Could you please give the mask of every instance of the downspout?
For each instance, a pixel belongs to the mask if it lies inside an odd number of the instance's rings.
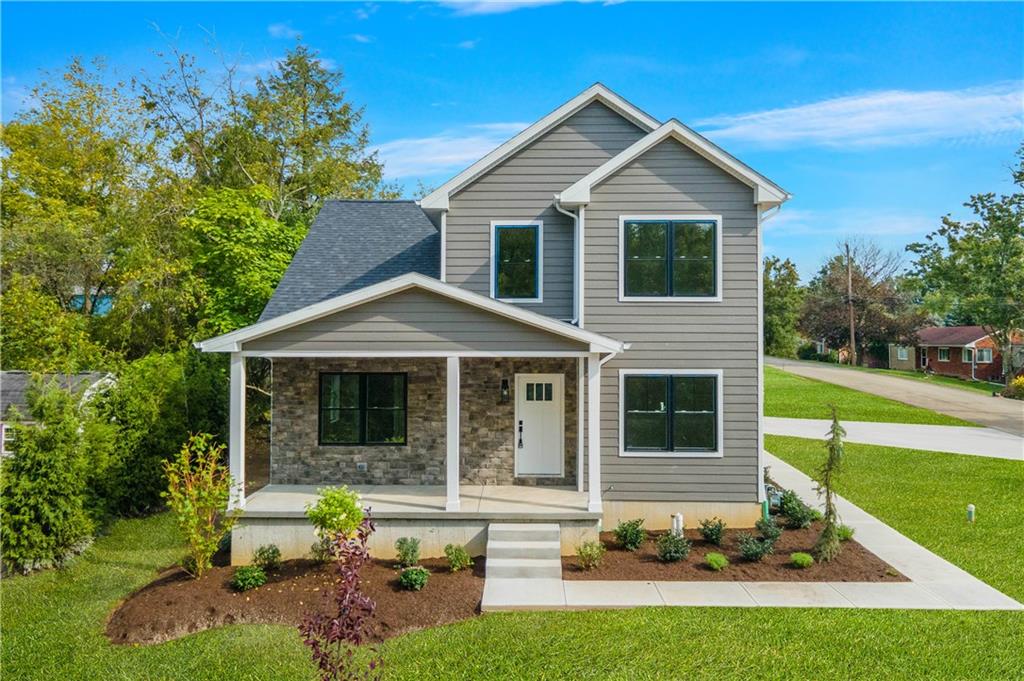
[[[579,293],[582,270],[580,257],[581,247],[580,222],[578,215],[563,208],[560,203],[560,195],[556,193],[553,198],[553,204],[555,209],[559,212],[569,217],[573,220],[574,249],[574,272],[573,295],[573,318],[571,323],[582,328],[582,305]]]

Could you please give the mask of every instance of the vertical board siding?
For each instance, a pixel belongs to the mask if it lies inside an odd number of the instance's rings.
[[[570,319],[573,315],[573,221],[553,208],[553,196],[643,136],[643,131],[603,105],[595,101],[454,195],[446,220],[446,282],[490,296],[490,221],[495,220],[542,220],[544,224],[543,302],[521,304],[525,308],[560,319]]]
[[[604,365],[602,372],[602,484],[606,500],[756,501],[758,473],[757,394],[759,383],[757,349],[757,238],[757,216],[752,189],[672,139],[658,145],[594,189],[585,214],[585,328],[633,344],[629,350]],[[722,369],[724,393],[724,456],[720,458],[647,458],[619,456],[619,369]],[[619,215],[697,213],[722,215],[723,300],[719,303],[643,303],[618,301]]]

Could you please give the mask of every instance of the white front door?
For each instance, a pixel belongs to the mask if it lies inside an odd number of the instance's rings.
[[[564,377],[560,374],[516,374],[515,379],[515,472],[515,476],[562,476],[564,472],[564,419],[563,396]]]

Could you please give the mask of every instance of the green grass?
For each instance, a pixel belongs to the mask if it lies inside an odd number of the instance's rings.
[[[858,421],[967,426],[977,425],[963,420],[860,391],[795,375],[771,366],[765,366],[764,411],[766,416],[802,418],[831,418],[829,404],[836,404],[840,410],[840,419]]]
[[[831,365],[842,368],[874,373],[924,382],[947,387],[951,387],[991,395],[993,391],[1001,391],[1005,386],[1001,384],[982,381],[967,381],[954,377],[935,374],[928,374],[916,371],[860,367],[851,367],[847,365]]]
[[[1018,600],[1024,601],[1024,488],[1024,462],[935,452],[846,443],[843,467],[837,486],[841,495],[904,534]],[[821,464],[824,454],[821,441],[779,436],[766,436],[766,449],[809,475]],[[973,525],[966,522],[966,506],[971,503],[977,507],[977,520]]]

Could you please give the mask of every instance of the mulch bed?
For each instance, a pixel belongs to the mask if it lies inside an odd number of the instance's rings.
[[[575,556],[563,557],[563,580],[723,581],[784,581],[901,582],[909,580],[854,540],[845,542],[839,557],[827,563],[816,563],[807,569],[799,569],[790,565],[789,555],[794,552],[811,553],[820,532],[821,523],[817,522],[807,529],[785,530],[775,546],[775,552],[759,562],[745,561],[739,556],[736,537],[745,530],[726,530],[721,547],[706,543],[697,530],[687,530],[684,535],[693,542],[691,552],[685,560],[674,563],[664,563],[658,560],[654,541],[660,533],[649,533],[649,539],[634,553],[619,547],[612,532],[601,532],[601,540],[608,549],[600,565],[589,571],[581,568]],[[711,552],[723,553],[731,564],[719,573],[704,565],[704,556]]]
[[[298,625],[304,614],[314,609],[326,610],[329,604],[329,586],[336,578],[333,567],[306,560],[285,561],[280,570],[268,574],[268,582],[264,586],[242,593],[234,592],[229,583],[236,569],[225,564],[222,556],[219,563],[200,579],[193,579],[176,567],[164,571],[156,580],[127,598],[110,617],[106,630],[107,637],[115,644],[155,644],[223,625],[246,623]],[[475,557],[473,568],[451,574],[444,559],[426,559],[420,564],[432,572],[428,584],[421,592],[405,591],[398,586],[394,562],[373,560],[364,566],[361,575],[364,592],[376,601],[377,606],[373,621],[373,640],[379,641],[416,629],[436,626],[469,618],[478,614],[484,583],[484,557]]]

